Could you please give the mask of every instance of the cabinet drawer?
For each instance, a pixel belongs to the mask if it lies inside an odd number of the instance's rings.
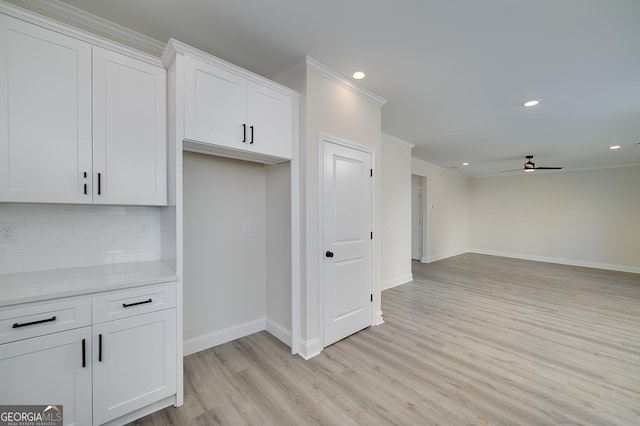
[[[176,303],[175,285],[172,284],[157,286],[147,287],[111,293],[93,297],[92,302],[92,311],[94,324],[133,316],[175,307]]]
[[[0,344],[77,328],[91,325],[91,302],[88,298],[57,302],[32,304],[19,307],[0,310]]]

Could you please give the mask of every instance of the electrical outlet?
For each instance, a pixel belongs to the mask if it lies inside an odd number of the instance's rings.
[[[149,237],[149,225],[147,224],[139,224],[138,227],[138,237]]]
[[[17,228],[16,224],[10,223],[2,223],[0,226],[0,243],[17,243]]]

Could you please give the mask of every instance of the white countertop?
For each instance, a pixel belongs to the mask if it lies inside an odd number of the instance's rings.
[[[23,303],[47,300],[63,297],[74,296],[146,285],[177,281],[176,271],[161,261],[138,262],[82,267],[0,275],[0,307]]]

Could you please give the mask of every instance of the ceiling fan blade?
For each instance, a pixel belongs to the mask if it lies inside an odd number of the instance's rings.
[[[500,171],[503,172],[510,172],[521,171],[524,169],[522,168],[518,168],[520,169],[506,170]]]
[[[562,167],[536,167],[535,170],[558,170],[564,168]]]

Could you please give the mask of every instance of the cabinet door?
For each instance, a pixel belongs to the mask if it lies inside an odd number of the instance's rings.
[[[165,69],[94,46],[93,54],[93,203],[98,204],[165,205],[167,201],[166,84],[166,74]]]
[[[91,425],[91,346],[90,341],[91,337],[90,326],[78,329],[0,345],[0,375],[2,382],[0,389],[0,400],[2,404],[33,405],[63,405],[63,425]],[[85,363],[83,368],[83,340],[85,351]]]
[[[185,139],[237,149],[246,150],[248,131],[246,117],[247,107],[247,82],[244,78],[209,64],[203,63],[189,57],[185,57]]]
[[[103,323],[93,326],[93,378],[94,382],[93,405],[94,424],[100,424],[116,418],[176,393],[176,317],[175,308]]]
[[[267,155],[290,159],[292,158],[293,131],[293,102],[291,97],[268,87],[249,82],[248,91],[248,103],[249,107],[248,118],[251,132],[249,150]]]
[[[91,45],[55,32],[0,14],[0,201],[17,201],[75,203],[91,203]],[[85,183],[88,191],[85,196]]]

